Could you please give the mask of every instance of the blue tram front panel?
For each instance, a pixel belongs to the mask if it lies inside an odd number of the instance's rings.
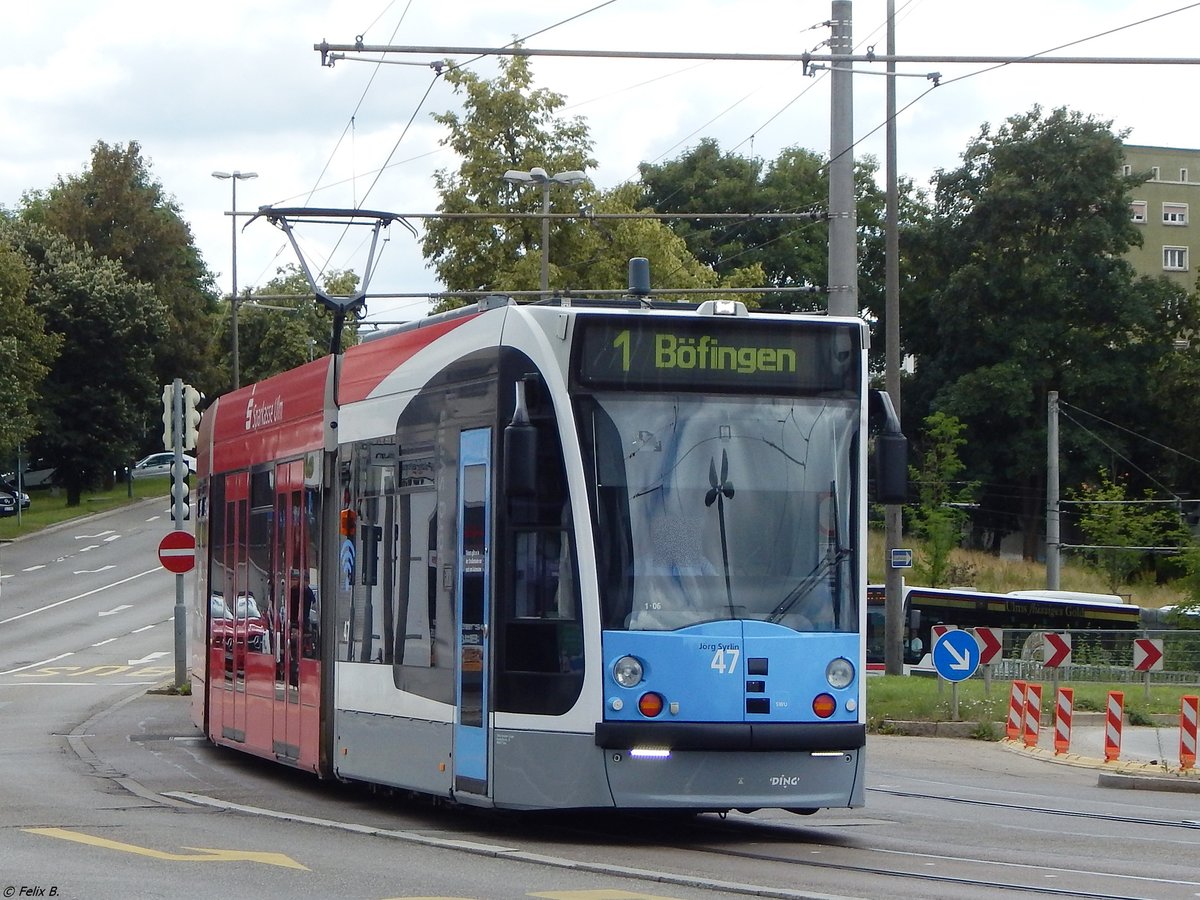
[[[781,808],[804,812],[829,807],[858,807],[864,804],[865,725],[860,721],[859,635],[855,633],[799,633],[783,626],[749,620],[724,620],[666,632],[604,632],[604,717],[596,726],[595,743],[605,751],[605,769],[614,804],[619,808],[755,809]]]
[[[676,631],[608,631],[602,636],[605,665],[604,721],[613,722],[687,722],[858,723],[859,717],[858,633],[800,633],[782,626],[751,620],[721,620],[683,628]],[[635,684],[620,684],[614,674],[614,666],[627,656],[642,663],[642,678]],[[826,676],[830,662],[844,659],[853,674],[846,686],[833,687]],[[661,709],[641,700],[648,692],[662,699]],[[819,697],[821,714],[813,709]]]

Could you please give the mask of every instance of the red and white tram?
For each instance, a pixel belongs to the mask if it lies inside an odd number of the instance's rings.
[[[865,752],[866,326],[857,319],[748,313],[740,302],[519,304],[495,296],[466,309],[426,319],[218,398],[204,414],[197,451],[197,590],[190,623],[194,719],[212,741],[328,777],[382,784],[475,805],[514,808],[812,809],[862,804]]]

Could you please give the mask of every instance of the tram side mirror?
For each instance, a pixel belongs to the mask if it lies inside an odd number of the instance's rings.
[[[882,391],[872,391],[870,398],[869,416],[873,430],[878,430],[875,445],[876,501],[885,505],[902,504],[908,501],[907,440],[901,431],[899,421],[888,394]]]
[[[537,428],[530,423],[525,394],[525,381],[517,381],[515,386],[516,394],[516,403],[512,420],[505,428],[503,438],[504,461],[503,468],[505,491],[509,497],[527,497],[535,495],[537,480]]]

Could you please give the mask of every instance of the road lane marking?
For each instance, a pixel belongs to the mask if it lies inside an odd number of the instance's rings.
[[[130,659],[127,664],[131,666],[148,664],[164,656],[168,655],[168,651],[160,651],[158,652],[154,652],[140,659]]]
[[[132,606],[128,604],[123,604],[106,611],[102,611],[97,614],[100,617],[110,616],[118,613],[124,610],[132,608]]]
[[[117,636],[100,642],[95,643],[90,646],[94,647],[99,647],[118,640]]]
[[[110,840],[60,828],[31,828],[24,831],[102,848],[141,855],[160,860],[188,862],[208,862],[245,861],[309,871],[309,869],[281,853],[187,847],[182,848],[195,852],[186,854],[166,852]]]
[[[27,687],[38,686],[72,687],[95,686],[111,687],[113,682],[90,682],[82,681],[62,682],[28,681],[26,682],[0,682],[0,688],[15,686]],[[120,682],[121,687],[136,686],[153,686],[161,684],[161,680],[153,681],[124,681]],[[5,705],[0,702],[0,706]]]
[[[8,675],[24,671],[33,668],[46,665],[69,656],[74,655],[73,652],[67,652],[55,657],[21,667],[1,672],[0,676]]]
[[[105,571],[109,569],[115,568],[115,566],[111,564],[92,570],[77,570],[72,573],[76,575],[89,574],[97,574]]]
[[[111,529],[94,534],[78,535],[73,536],[76,540],[87,539],[98,539],[114,533]]]
[[[150,630],[157,626],[154,624],[150,624],[133,630],[130,634],[136,634]]]
[[[28,567],[21,570],[23,572],[33,572],[47,567],[44,563]]]
[[[109,678],[120,676],[154,678],[166,677],[174,672],[174,667],[145,665],[140,667],[136,664],[121,664],[112,663],[94,665],[85,667],[77,665],[52,666],[37,664],[42,667],[33,672],[24,671],[30,667],[15,669],[10,672],[0,672],[0,676],[12,674],[17,674],[21,680],[13,682],[25,684],[40,683],[33,680],[51,677],[65,677],[75,679],[87,676]],[[167,651],[160,655],[167,655]]]
[[[56,602],[0,621],[1,626],[54,608],[110,589],[127,583],[150,574],[164,572],[159,565],[153,568],[129,577]]]

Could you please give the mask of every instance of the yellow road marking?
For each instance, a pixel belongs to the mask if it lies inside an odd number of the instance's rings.
[[[673,900],[673,898],[637,892],[632,892],[616,889],[595,889],[589,890],[554,891],[533,893],[528,896],[555,900]]]
[[[59,828],[31,828],[24,831],[98,847],[141,855],[160,860],[190,862],[247,861],[309,871],[306,867],[279,853],[185,847],[184,850],[195,851],[191,854],[171,853],[119,842]]]

